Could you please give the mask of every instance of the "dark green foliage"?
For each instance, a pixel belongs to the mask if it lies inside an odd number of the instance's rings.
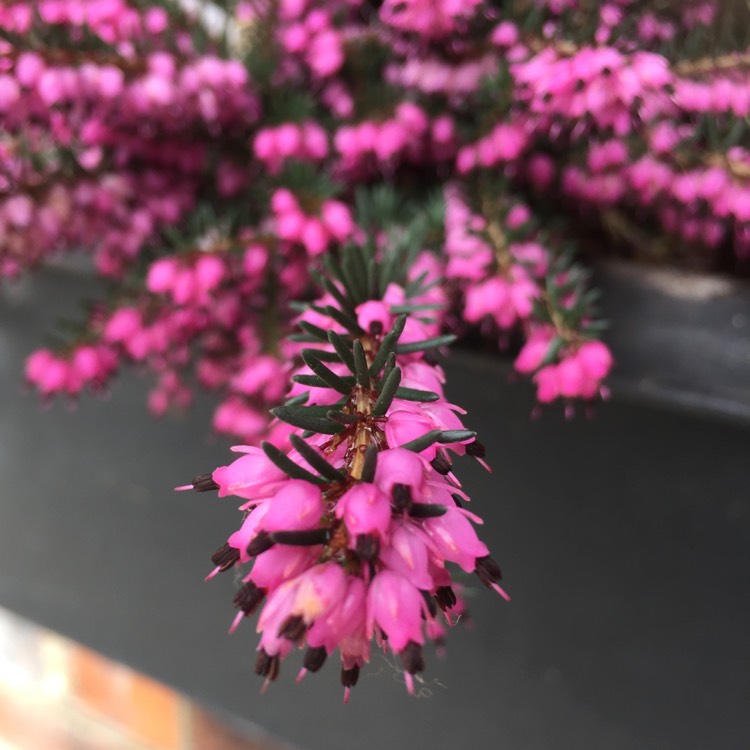
[[[360,341],[356,339],[353,344],[353,356],[355,367],[356,382],[364,388],[370,389],[370,378],[367,361],[364,349]]]
[[[339,376],[332,371],[315,356],[315,350],[306,350],[303,354],[303,359],[305,363],[314,373],[330,387],[343,394],[350,394],[352,386]]]
[[[446,334],[421,341],[405,343],[396,345],[396,352],[400,354],[407,353],[415,353],[450,345],[456,340],[456,336],[452,334]]]
[[[326,480],[313,474],[305,469],[301,467],[292,460],[282,451],[272,444],[264,441],[261,446],[267,457],[280,469],[293,479],[301,479],[316,484],[327,484]]]
[[[395,366],[381,384],[378,398],[372,409],[373,416],[380,416],[384,415],[390,406],[397,393],[401,379],[401,369]]]
[[[324,434],[335,434],[344,430],[344,425],[333,421],[324,416],[325,412],[321,412],[313,407],[293,407],[283,406],[271,410],[272,415],[285,422],[301,429]],[[330,410],[329,405],[324,408]]]
[[[382,340],[378,351],[370,367],[370,374],[375,377],[379,375],[383,369],[390,354],[394,351],[399,338],[403,332],[407,317],[406,315],[400,315],[396,320],[392,329]]]
[[[342,481],[346,476],[333,466],[302,438],[295,434],[291,434],[289,439],[292,445],[312,468],[319,472],[322,476],[333,481]]]

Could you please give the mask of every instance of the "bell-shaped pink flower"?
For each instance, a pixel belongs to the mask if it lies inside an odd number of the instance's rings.
[[[254,561],[252,570],[245,579],[251,581],[261,588],[268,590],[273,590],[285,582],[297,576],[310,567],[315,561],[320,552],[321,547],[317,545],[305,547],[289,545],[275,545],[257,556]],[[257,512],[259,508],[251,512],[251,516]],[[244,562],[243,557],[241,552],[241,562]],[[234,546],[230,540],[230,546]]]
[[[545,326],[536,330],[530,334],[526,342],[519,353],[514,363],[514,367],[518,372],[525,373],[533,372],[540,366],[546,356],[555,334],[554,329],[550,326]]]
[[[573,355],[561,360],[556,369],[558,387],[561,396],[572,398],[580,395],[584,392],[585,388],[586,375],[577,356]]]
[[[419,410],[403,409],[399,408],[389,413],[385,428],[386,438],[390,446],[397,447],[408,443],[420,437],[435,428],[430,417]],[[434,444],[419,452],[428,462],[435,457],[436,449]]]
[[[337,604],[323,616],[317,618],[307,633],[307,643],[312,647],[324,647],[328,653],[332,653],[340,643],[357,632],[364,630],[365,617],[366,589],[364,581],[360,577],[347,576],[346,591]]]
[[[409,642],[424,644],[423,623],[423,613],[426,608],[420,591],[399,574],[388,570],[383,570],[376,574],[370,583],[367,600],[367,615],[366,622],[367,634],[372,637],[376,626],[386,633],[389,647],[396,653],[402,651]]]
[[[260,525],[269,508],[268,504],[264,502],[256,506],[245,518],[241,527],[228,538],[227,543],[229,546],[239,551],[241,564],[247,562],[251,559],[246,550],[251,541],[256,537],[260,529]]]
[[[420,494],[424,485],[426,468],[427,464],[421,457],[409,450],[396,447],[380,452],[378,458],[375,476],[375,482],[383,492],[390,495],[394,484],[402,484],[410,487],[415,496]]]
[[[356,307],[357,320],[360,326],[364,331],[369,332],[374,323],[379,324],[382,331],[388,331],[393,323],[393,316],[390,312],[389,306],[383,302],[371,300],[369,300]]]
[[[558,379],[557,365],[547,365],[539,370],[534,376],[533,379],[537,386],[537,399],[542,403],[548,403],[552,401],[560,395],[559,378]]]
[[[174,285],[177,279],[179,271],[179,262],[174,258],[169,257],[156,260],[149,269],[146,279],[146,288],[153,293],[164,293],[170,291]]]
[[[599,341],[588,341],[580,346],[577,353],[578,359],[582,368],[589,378],[600,380],[606,376],[613,365],[613,358],[607,346]]]
[[[336,516],[343,519],[350,536],[376,533],[381,536],[385,535],[391,520],[391,509],[389,497],[374,484],[360,482],[348,490],[338,501],[336,505]]]
[[[355,229],[355,225],[350,210],[344,203],[334,200],[325,200],[321,208],[321,218],[324,226],[328,233],[341,243],[351,236]]]
[[[324,509],[321,491],[319,487],[303,480],[290,479],[281,488],[267,503],[269,507],[264,517],[261,528],[267,532],[290,530],[302,530],[315,528],[319,525]]]
[[[440,558],[456,563],[467,572],[472,572],[475,568],[476,559],[490,555],[487,547],[478,537],[471,524],[460,510],[454,507],[448,509],[446,513],[440,517],[425,519],[424,528],[433,545],[435,550]]]
[[[214,470],[212,477],[219,486],[219,496],[235,495],[250,500],[254,500],[260,497],[266,497],[277,489],[288,480],[287,475],[272,462],[260,448],[249,446],[234,448],[240,450],[245,454],[227,466],[220,467]]]
[[[428,543],[424,534],[410,521],[398,519],[393,521],[389,536],[389,542],[387,546],[381,549],[379,559],[387,568],[397,573],[419,589],[428,591],[434,588],[432,579],[429,572]]]

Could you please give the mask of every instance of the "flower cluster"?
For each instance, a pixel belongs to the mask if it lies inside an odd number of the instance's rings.
[[[530,210],[521,202],[499,206],[491,212],[502,217],[501,221],[488,221],[480,214],[473,213],[454,184],[447,188],[445,198],[446,243],[445,249],[449,259],[444,273],[464,289],[463,319],[470,323],[481,325],[504,341],[511,330],[521,327],[526,340],[514,364],[518,372],[531,375],[536,386],[538,400],[542,405],[557,399],[590,399],[607,393],[602,384],[614,364],[609,349],[595,337],[600,324],[594,317],[592,307],[593,300],[579,271],[553,256],[544,241],[544,234],[535,227]]]
[[[750,261],[750,151],[747,146],[748,50],[735,32],[749,22],[742,8],[720,10],[715,0],[647,8],[628,0],[587,3],[559,0],[502,5],[474,0],[408,0],[368,4],[358,0],[290,0],[197,4],[118,0],[8,0],[0,11],[0,276],[12,279],[67,251],[86,251],[108,290],[58,351],[32,354],[26,377],[46,397],[100,389],[127,364],[145,366],[156,380],[149,402],[156,414],[186,406],[199,386],[219,394],[214,426],[252,444],[262,438],[278,388],[292,374],[283,340],[293,322],[288,303],[307,298],[324,260],[371,231],[375,241],[411,232],[416,217],[431,217],[420,245],[444,271],[440,289],[453,308],[443,319],[457,333],[473,328],[519,353],[516,367],[536,384],[540,401],[596,398],[611,366],[580,258],[613,251],[651,261],[673,258],[692,266],[747,274]],[[443,208],[435,210],[435,195],[444,194]]]
[[[441,308],[440,291],[430,290],[429,263],[417,281],[404,279],[401,270],[381,263],[362,263],[363,250],[350,249],[339,280],[326,280],[327,294],[300,315],[299,358],[292,397],[272,414],[292,427],[285,450],[266,442],[260,447],[238,446],[241,457],[180,489],[217,490],[219,495],[242,498],[243,523],[213,555],[214,574],[251,563],[234,598],[238,612],[230,630],[259,610],[257,673],[265,678],[264,688],[279,675],[280,664],[296,647],[306,649],[298,679],[321,668],[328,656],[339,649],[345,701],[369,657],[372,641],[401,659],[407,688],[412,693],[414,676],[424,669],[423,646],[428,638],[439,643],[462,609],[447,564],[454,564],[508,599],[498,583],[501,571],[473,527],[482,520],[463,506],[468,499],[453,471],[453,457],[467,454],[483,462],[484,448],[461,421],[462,410],[445,401],[442,370],[426,354],[449,343],[452,337],[436,335],[438,322],[428,314]]]

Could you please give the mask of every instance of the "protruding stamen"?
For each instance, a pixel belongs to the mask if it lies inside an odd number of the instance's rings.
[[[438,453],[435,458],[430,462],[435,471],[444,476],[450,473],[452,467],[452,463],[443,453]]]
[[[441,586],[436,589],[434,596],[439,606],[444,610],[450,609],[457,603],[457,599],[453,589],[449,586]]]
[[[194,477],[192,481],[192,487],[197,492],[215,491],[219,489],[219,485],[214,481],[211,474],[201,474]]]
[[[502,577],[501,569],[497,562],[490,556],[486,556],[481,558],[477,558],[475,562],[475,571],[482,582],[489,587],[493,583],[499,581]]]
[[[233,600],[234,605],[246,616],[251,616],[257,609],[265,594],[265,590],[256,586],[252,581],[248,581],[241,586],[236,593]]]
[[[371,534],[362,534],[357,536],[355,549],[358,556],[362,559],[368,561],[373,561],[377,559],[380,549],[379,539]]]
[[[305,670],[314,673],[321,669],[325,662],[327,657],[327,650],[323,647],[311,647],[306,651],[303,663]]]
[[[505,590],[496,583],[492,582],[489,586],[493,589],[503,598],[509,603],[511,599]]]
[[[268,655],[265,650],[261,649],[256,659],[255,670],[256,674],[267,678],[267,681],[272,681],[277,678],[280,670],[280,659],[279,655]]]
[[[486,453],[486,449],[483,443],[476,439],[473,442],[466,445],[466,454],[475,458],[488,472],[492,473],[492,470],[485,460]],[[535,418],[533,414],[531,418]]]
[[[413,641],[409,642],[400,654],[402,662],[407,673],[412,674],[424,671],[424,659],[421,645]]]
[[[277,635],[297,643],[304,635],[307,629],[307,626],[301,616],[296,615],[292,615],[285,620],[280,627]]]
[[[434,598],[426,591],[421,591],[424,600],[429,612],[430,616],[434,618],[437,614],[437,606]]]
[[[241,611],[236,613],[230,626],[228,631],[230,635],[235,631],[246,615]]]
[[[341,683],[346,688],[354,687],[357,683],[360,671],[360,667],[356,665],[348,669],[341,668]]]
[[[411,489],[408,485],[397,483],[393,483],[392,492],[393,505],[397,511],[402,512],[408,509],[412,501],[412,496]]]
[[[414,692],[414,682],[412,674],[405,670],[404,674],[404,678],[407,690],[407,691],[411,696]]]
[[[477,458],[486,458],[486,448],[480,440],[476,439],[465,446],[466,451],[467,455]]]
[[[234,566],[239,559],[240,555],[238,550],[225,543],[212,555],[211,560],[218,568],[220,573]]]

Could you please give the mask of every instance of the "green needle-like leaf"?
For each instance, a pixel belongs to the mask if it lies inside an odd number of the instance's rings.
[[[439,395],[435,392],[424,390],[403,387],[399,387],[394,397],[401,399],[419,402],[433,402],[439,400]]]
[[[456,340],[456,336],[451,334],[444,335],[420,341],[400,344],[397,344],[395,350],[399,354],[420,352],[452,344]]]
[[[351,301],[344,292],[343,293],[334,282],[319,272],[315,270],[310,273],[316,282],[337,301],[344,310],[350,313],[354,313],[354,307]]]
[[[321,349],[307,349],[302,352],[307,351],[313,352],[313,356],[314,356],[321,361],[326,362],[335,362],[337,363],[341,361],[337,353]]]
[[[437,442],[441,434],[441,430],[435,429],[399,447],[401,447],[418,453]]]
[[[368,389],[370,388],[370,378],[367,360],[363,346],[359,340],[355,340],[353,344],[353,356],[355,367],[355,374],[357,383],[362,387]]]
[[[344,425],[333,421],[327,418],[315,408],[311,414],[309,410],[314,407],[294,407],[282,406],[271,410],[271,414],[283,421],[296,427],[316,433],[327,434],[337,434],[345,429]]]
[[[320,327],[306,321],[300,321],[298,325],[304,331],[315,339],[326,342],[328,341],[328,333]]]
[[[415,312],[424,311],[439,310],[445,306],[441,303],[426,303],[424,304],[404,304],[391,306],[390,311],[394,314],[407,314]]]
[[[378,449],[373,445],[369,445],[365,452],[365,456],[361,479],[364,482],[373,482],[375,477],[375,473],[377,465]]]
[[[306,403],[309,397],[309,393],[306,392],[292,398],[285,402],[285,406],[298,406],[302,405]]]
[[[333,481],[341,481],[346,478],[344,474],[333,466],[300,436],[293,433],[289,437],[290,441],[292,445],[312,468],[319,472],[323,476]]]
[[[410,505],[408,511],[409,515],[415,518],[434,518],[444,515],[447,511],[447,507],[439,504],[425,503],[421,503],[415,502]]]
[[[328,388],[332,387],[324,380],[316,375],[302,374],[293,376],[292,381],[309,387]],[[352,389],[356,383],[354,377],[345,377],[341,379],[346,383],[350,383]]]
[[[355,316],[350,313],[344,312],[330,305],[329,305],[319,311],[329,316],[346,328],[350,332],[355,335],[362,335],[364,332],[360,326]]]
[[[400,315],[395,322],[392,329],[382,340],[377,353],[370,367],[370,374],[374,377],[378,377],[384,366],[391,352],[393,352],[397,344],[399,338],[403,332],[407,316],[405,315]]]
[[[461,442],[475,438],[477,434],[475,431],[467,430],[445,430],[439,433],[438,442],[443,444]]]
[[[381,376],[381,380],[385,380],[396,366],[396,356],[394,352],[391,352],[388,357]]]
[[[344,363],[347,368],[353,373],[355,372],[355,365],[353,355],[348,343],[341,335],[331,330],[328,334],[328,340],[335,350],[340,361]]]
[[[302,355],[304,361],[312,371],[332,388],[345,395],[349,394],[352,390],[351,386],[318,359],[314,354],[314,350],[305,350]]]
[[[282,451],[272,444],[265,441],[261,443],[261,447],[268,458],[280,469],[293,479],[301,479],[318,485],[327,483],[327,481],[321,477],[315,475],[300,466],[293,461]]]
[[[401,368],[395,367],[389,374],[381,384],[381,389],[377,400],[372,409],[373,416],[383,416],[392,403],[398,389],[401,379]]]

